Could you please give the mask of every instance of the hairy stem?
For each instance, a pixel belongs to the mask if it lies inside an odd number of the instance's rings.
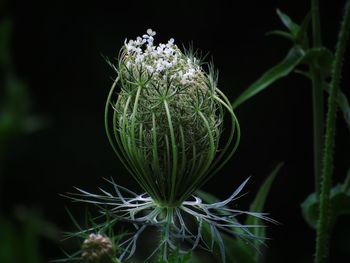
[[[324,113],[323,104],[323,95],[322,80],[323,82],[321,71],[311,64],[310,66],[310,70],[312,82],[312,89],[313,111],[313,126],[314,168],[315,187],[315,191],[318,197],[320,186],[320,181],[322,166],[323,135],[324,131],[324,125],[323,127],[324,120],[323,111]],[[312,27],[313,47],[321,47],[322,44],[321,39],[320,21],[319,12],[319,5],[318,0],[311,0]]]
[[[330,87],[330,94],[328,100],[328,109],[326,126],[325,149],[323,161],[323,165],[321,187],[319,211],[319,218],[317,226],[316,252],[315,261],[317,263],[327,262],[329,253],[329,249],[328,245],[330,233],[330,200],[331,180],[333,173],[333,162],[336,113],[337,107],[336,101],[338,94],[344,55],[349,34],[350,26],[350,1],[348,0],[345,8],[345,12],[339,33],[335,56],[332,67],[332,81]]]

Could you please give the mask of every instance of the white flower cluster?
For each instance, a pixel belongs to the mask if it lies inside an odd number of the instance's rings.
[[[145,69],[156,78],[165,80],[169,78],[176,82],[186,85],[193,83],[201,76],[204,74],[196,58],[191,59],[183,54],[174,42],[173,37],[165,44],[154,45],[154,37],[157,33],[151,29],[148,29],[146,34],[141,37],[137,37],[136,40],[125,40],[125,48],[126,52],[125,57],[125,64],[128,69],[139,68],[141,67]]]

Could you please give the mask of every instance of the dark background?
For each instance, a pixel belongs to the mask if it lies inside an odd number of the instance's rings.
[[[101,178],[112,176],[121,184],[136,191],[140,190],[113,153],[104,132],[103,113],[105,100],[115,74],[107,64],[101,55],[112,59],[116,57],[125,38],[132,39],[151,28],[157,32],[156,41],[166,42],[172,36],[179,45],[193,43],[196,48],[209,53],[220,73],[219,87],[232,100],[267,69],[282,59],[291,44],[287,40],[276,37],[264,37],[265,32],[283,28],[275,12],[277,7],[287,13],[297,22],[301,21],[309,9],[308,1],[92,1],[11,1],[1,3],[0,19],[11,18],[13,23],[11,47],[14,68],[17,76],[27,83],[32,101],[31,112],[46,119],[46,125],[38,131],[13,138],[3,158],[2,170],[3,184],[0,190],[1,209],[2,215],[16,220],[18,207],[40,210],[44,218],[63,230],[71,229],[71,223],[63,207],[70,206],[79,214],[80,209],[58,195],[72,190],[72,186],[78,186],[84,189],[97,190],[97,186],[107,185]],[[247,209],[262,181],[278,162],[284,161],[285,165],[272,188],[265,210],[283,225],[268,228],[269,241],[266,262],[311,262],[314,249],[315,232],[306,225],[301,216],[300,204],[313,189],[312,122],[311,87],[307,79],[293,73],[239,107],[237,114],[242,130],[242,140],[238,151],[231,162],[203,188],[221,198],[227,197],[247,176],[253,176],[245,190],[249,193],[239,201],[240,207]],[[323,41],[326,46],[334,50],[338,27],[345,1],[321,1],[321,18]],[[335,181],[342,182],[349,162],[349,136],[340,114],[337,131]],[[342,243],[345,232],[344,227],[349,218],[342,218],[340,226],[336,228],[331,246],[334,263],[339,261],[350,248]],[[59,244],[43,238],[40,247],[45,262],[60,255]],[[344,69],[343,91],[349,95],[349,62]]]

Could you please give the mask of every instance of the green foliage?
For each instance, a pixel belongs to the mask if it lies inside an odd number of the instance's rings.
[[[241,104],[254,96],[268,87],[276,81],[290,74],[295,68],[302,60],[304,54],[302,50],[298,47],[293,47],[288,53],[286,57],[279,63],[267,71],[256,81],[251,85],[236,98],[232,104],[232,108],[236,108]]]
[[[330,193],[331,213],[330,217],[331,223],[335,223],[338,217],[342,215],[350,215],[350,189],[349,185],[350,179],[350,169],[346,179],[343,184],[339,184],[332,188]],[[316,229],[318,217],[319,217],[318,208],[319,210],[319,201],[315,193],[311,193],[305,200],[301,205],[303,217],[310,227]]]
[[[86,209],[85,216],[85,221],[83,225],[78,222],[77,220],[67,208],[66,210],[68,215],[75,227],[77,231],[68,232],[64,232],[65,240],[71,239],[76,240],[80,247],[74,253],[70,253],[63,251],[66,257],[61,259],[55,260],[51,262],[71,262],[73,261],[82,262],[86,261],[81,257],[84,251],[82,246],[85,240],[89,239],[91,234],[96,235],[100,235],[109,239],[112,245],[113,256],[109,256],[106,260],[110,263],[120,263],[115,254],[119,251],[119,243],[122,238],[127,234],[123,232],[121,233],[116,233],[116,226],[119,221],[115,218],[110,218],[108,211],[102,216],[100,215],[96,217],[92,216],[90,212]]]
[[[18,220],[12,220],[0,218],[0,231],[1,235],[0,242],[0,263],[15,263],[19,262],[34,263],[43,263],[39,247],[39,241],[43,238],[57,242],[59,238],[59,231],[53,224],[43,219],[40,213],[35,210],[30,210],[23,208],[18,208],[16,215]]]
[[[310,20],[310,15],[307,14],[300,26],[292,21],[290,17],[278,10],[277,13],[283,23],[289,31],[275,30],[268,33],[268,35],[278,35],[291,40],[294,44],[288,52],[285,58],[280,62],[268,70],[259,78],[238,96],[232,103],[233,108],[237,108],[241,104],[262,91],[278,80],[289,75],[299,65],[307,62],[317,57],[321,57],[316,61],[324,65],[325,55],[326,51],[322,52],[318,52],[314,50],[308,50],[307,35],[307,30]],[[319,54],[322,53],[322,56]]]
[[[222,235],[225,246],[225,254],[228,262],[237,263],[243,262],[248,263],[253,263],[258,262],[261,255],[261,246],[266,236],[266,232],[265,227],[262,226],[262,220],[253,216],[248,216],[244,225],[260,225],[263,227],[256,227],[251,229],[252,234],[257,238],[250,241],[236,237],[230,236],[226,234]],[[250,206],[249,211],[256,212],[262,212],[273,182],[283,165],[283,163],[279,163],[264,181]],[[218,202],[218,198],[210,194],[203,191],[198,191],[197,193],[205,202],[212,203]],[[205,238],[209,244],[210,242],[211,238],[209,225],[204,225],[204,231]],[[220,258],[220,248],[216,244],[212,249],[216,257]],[[244,234],[243,230],[239,231],[235,230],[235,234]],[[222,216],[228,215],[223,212]]]
[[[237,263],[242,262],[250,263],[254,263],[254,260],[250,245],[243,242],[239,239],[235,237],[230,236],[224,233],[222,236],[225,247],[225,253],[227,262]],[[219,202],[219,198],[218,198],[211,194],[204,191],[197,191],[198,196],[202,198],[205,202],[210,203],[214,203]],[[204,238],[209,245],[212,241],[211,232],[208,224],[204,224],[203,228],[204,230]],[[215,257],[219,260],[221,254],[219,246],[212,244],[211,248]],[[222,217],[228,214],[226,213],[222,213]],[[242,231],[238,231],[239,234],[243,234]],[[236,228],[234,232],[237,232]]]
[[[301,62],[301,64],[313,65],[315,68],[321,71],[323,77],[326,78],[330,76],[331,74],[331,68],[334,57],[333,53],[328,49],[324,47],[321,47],[317,48],[312,48],[308,49],[303,58]]]
[[[11,139],[22,134],[36,131],[44,126],[45,122],[43,118],[30,114],[31,106],[31,100],[28,92],[28,88],[26,84],[16,76],[12,67],[10,47],[10,43],[12,24],[11,20],[4,20],[0,25],[0,85],[5,88],[1,90],[0,97],[0,154],[3,152],[6,145]]]
[[[310,13],[307,14],[300,25],[299,25],[292,20],[289,16],[278,9],[276,10],[277,14],[279,17],[281,21],[289,31],[289,32],[278,30],[277,29],[278,35],[286,37],[291,40],[294,44],[299,45],[303,48],[307,48],[308,44],[308,40],[306,35],[310,20]],[[277,32],[273,30],[270,34],[274,32]]]
[[[297,36],[297,35],[300,30],[300,26],[293,21],[292,20],[289,16],[278,9],[276,10],[277,14],[284,25],[291,33],[293,36]]]
[[[238,106],[262,91],[267,88],[276,81],[288,75],[295,70],[299,65],[304,64],[312,64],[323,71],[325,76],[329,76],[331,71],[331,67],[333,59],[333,55],[328,49],[324,48],[311,48],[305,51],[298,46],[293,46],[286,56],[281,62],[274,66],[263,74],[260,78],[251,85],[236,98],[232,104],[233,108],[237,108]],[[310,78],[309,72],[297,71],[297,72],[302,74]]]
[[[192,253],[190,252],[183,254],[182,255],[179,251],[175,251],[169,256],[168,260],[164,260],[161,258],[154,262],[155,263],[192,263]]]
[[[269,175],[261,186],[254,200],[250,206],[250,207],[249,211],[258,212],[262,212],[266,202],[269,193],[273,183],[277,175],[284,164],[283,163],[279,163]],[[267,238],[266,237],[266,229],[263,227],[259,228],[254,228],[253,227],[252,232],[255,236],[260,237],[263,239]],[[260,225],[262,224],[262,220],[253,216],[249,216],[246,220],[245,224],[250,225]],[[260,239],[253,241],[255,249],[256,248],[259,252],[263,243],[262,243]],[[255,253],[255,258],[258,262],[259,257],[262,254],[258,253]]]

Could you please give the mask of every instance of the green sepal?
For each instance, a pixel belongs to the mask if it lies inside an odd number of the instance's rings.
[[[331,222],[335,222],[338,217],[342,215],[350,215],[350,187],[347,185],[350,180],[350,172],[349,172],[346,179],[344,184],[339,184],[335,186],[331,189],[330,199],[331,205],[331,213],[330,218]],[[316,229],[318,217],[318,213],[319,201],[318,201],[315,193],[311,193],[305,200],[301,205],[303,217],[310,227]]]

